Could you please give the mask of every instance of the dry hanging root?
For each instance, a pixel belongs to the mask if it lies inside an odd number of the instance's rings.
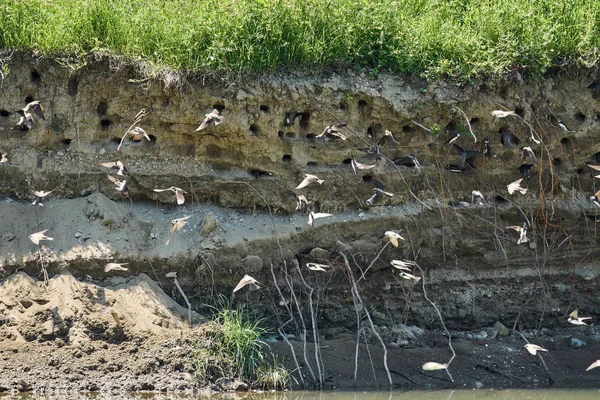
[[[384,355],[383,360],[385,370],[387,374],[388,380],[390,387],[392,387],[393,383],[390,372],[387,362],[387,354],[388,356],[387,348],[383,340],[375,328],[375,327],[370,315],[361,298],[351,269],[347,258],[344,253],[340,253],[344,260],[348,274],[348,277],[350,281],[352,294],[355,305],[357,305],[364,311],[373,332],[379,341],[384,351]],[[355,380],[356,378],[357,361],[358,355],[358,349],[355,358]],[[356,328],[359,329],[360,325]]]

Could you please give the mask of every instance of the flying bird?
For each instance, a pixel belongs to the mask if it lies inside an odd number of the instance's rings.
[[[166,245],[168,245],[172,237],[173,233],[180,230],[187,224],[187,220],[192,217],[191,216],[191,215],[183,217],[179,218],[178,218],[171,221],[172,225],[171,226],[170,232],[170,236],[166,243]]]
[[[121,180],[112,176],[107,174],[108,179],[115,185],[115,189],[121,193],[123,195],[128,196],[127,184],[126,180]]]
[[[338,138],[344,141],[348,138],[343,134],[341,132],[342,129],[348,125],[341,123],[343,124],[338,124],[328,125],[321,134],[315,136],[315,139],[319,139],[324,142],[326,136],[332,136],[336,138]]]
[[[212,125],[216,126],[222,123],[224,119],[224,117],[219,114],[219,110],[217,109],[213,109],[210,113],[206,114],[204,119],[200,125],[195,131],[197,132],[203,130],[209,126]]]
[[[304,203],[307,207],[310,203],[304,195],[296,195],[296,203],[297,201],[296,211],[300,211],[303,209],[303,205]]]
[[[306,265],[309,270],[325,272],[327,271],[326,268],[330,268],[330,266],[326,264],[311,263],[307,263]]]
[[[108,162],[100,163],[100,165],[106,168],[113,169],[117,169],[117,175],[124,176],[125,176],[125,173],[128,173],[127,169],[126,169],[121,161],[117,161],[115,162]]]
[[[309,225],[314,227],[314,222],[316,219],[328,217],[332,216],[334,214],[322,213],[318,213],[310,212],[309,214],[308,223]]]
[[[51,237],[49,237],[45,235],[48,229],[46,229],[39,232],[34,233],[29,235],[29,238],[34,244],[39,245],[39,241],[46,240],[51,241],[54,239]]]
[[[368,154],[375,154],[377,160],[381,160],[380,153],[380,147],[386,144],[389,144],[394,147],[397,147],[399,144],[394,137],[391,131],[386,130],[380,140],[373,144],[367,148],[359,148],[359,150],[364,152]]]
[[[587,164],[587,166],[597,171],[600,171],[600,166],[596,165]],[[600,179],[600,175],[596,175],[593,177]]]
[[[561,119],[557,118],[557,121],[559,126],[562,130],[566,132],[571,133],[576,132],[573,130],[569,129]]]
[[[486,201],[483,195],[480,191],[474,190],[472,192],[472,199],[471,203],[474,204],[483,205],[487,202]]]
[[[177,187],[171,186],[170,188],[162,189],[153,189],[154,192],[159,192],[170,191],[174,193],[172,194],[175,194],[178,206],[179,205],[184,204],[185,200],[184,193],[188,194],[182,189]]]
[[[529,130],[530,134],[529,140],[534,142],[534,143],[538,145],[542,142],[541,141],[536,139],[534,133],[533,129],[530,126]]]
[[[586,372],[597,367],[600,367],[600,359],[598,360],[597,360],[590,365],[586,370]]]
[[[523,178],[518,179],[518,180],[513,182],[508,185],[507,184],[507,189],[509,193],[509,194],[513,194],[516,190],[517,191],[521,192],[521,194],[525,194],[526,193],[528,189],[526,188],[521,187],[520,184],[523,179]]]
[[[23,109],[17,110],[16,113],[20,115],[20,119],[17,125],[21,130],[26,130],[31,129],[31,124],[35,124],[35,119],[34,121],[33,115],[30,111],[34,113],[43,120],[45,120],[44,109],[40,101],[32,101],[26,105]]]
[[[238,291],[244,287],[248,285],[250,290],[256,290],[261,288],[257,285],[258,281],[249,275],[245,275],[239,282],[235,288],[233,289],[233,293],[237,292]]]
[[[34,196],[36,197],[32,204],[33,205],[43,206],[42,200],[47,196],[57,189],[52,189],[54,190],[46,191],[33,191]]]
[[[455,173],[461,173],[465,171],[466,169],[465,167],[461,167],[454,164],[449,164],[444,168],[450,172]]]
[[[442,364],[435,362],[427,362],[422,365],[422,369],[425,371],[430,371],[447,369],[448,368],[448,364],[446,363]]]
[[[382,196],[392,197],[395,195],[394,194],[383,190],[378,188],[373,188],[374,193],[370,198],[366,200],[366,204],[373,205],[378,202],[384,197]]]
[[[593,195],[595,196],[590,196],[590,199],[594,204],[595,205],[600,208],[600,190]]]
[[[460,132],[457,132],[455,135],[450,138],[451,139],[446,140],[444,144],[452,145],[450,144],[452,144],[461,136]]]
[[[505,149],[508,149],[513,148],[513,145],[519,145],[520,143],[520,139],[512,133],[503,129],[501,129],[497,132],[500,136],[500,141]]]
[[[586,325],[588,324],[583,321],[592,319],[592,317],[579,317],[578,314],[578,310],[576,309],[570,314],[568,319],[566,320],[570,323],[574,325]]]
[[[511,229],[516,231],[520,235],[517,244],[526,243],[528,242],[527,233],[527,228],[525,223],[523,227],[517,226],[508,226],[504,228],[507,229]]]
[[[384,134],[380,140],[379,139],[378,145],[381,146],[387,144],[388,144],[395,147],[399,145],[397,141],[394,137],[391,131],[385,129]]]
[[[105,267],[104,272],[107,273],[114,270],[115,271],[128,271],[128,268],[124,267],[124,265],[128,265],[128,263],[107,263]]]
[[[460,166],[463,167],[466,165],[468,165],[473,168],[475,168],[474,162],[474,158],[482,152],[478,150],[465,150],[455,143],[454,142],[453,146],[456,150],[458,153],[460,157]]]
[[[317,176],[308,174],[304,174],[304,179],[296,188],[296,189],[300,189],[305,187],[309,185],[314,182],[316,182],[320,184],[321,184],[325,181],[323,179],[319,179]]]
[[[306,113],[291,111],[293,112],[288,112],[285,114],[284,125],[285,126],[290,126],[294,124],[296,118],[301,117],[299,118],[305,117]]]
[[[357,162],[353,156],[352,155],[351,161],[351,165],[355,174],[359,173],[358,172],[358,170],[364,170],[371,169],[377,166],[375,165],[377,164],[364,164]]]
[[[414,154],[410,154],[410,155],[393,159],[392,161],[395,165],[404,166],[411,168],[416,167],[414,168],[420,169],[422,166]]]
[[[415,283],[419,282],[421,278],[422,277],[413,276],[415,275],[405,272],[400,272],[399,276],[402,278],[407,280],[411,280]]]
[[[519,171],[524,175],[527,180],[531,180],[531,169],[533,166],[533,164],[522,164],[522,165],[518,167]]]
[[[385,235],[389,239],[391,243],[394,247],[398,247],[398,239],[402,240],[406,240],[403,237],[396,232],[392,231],[387,231],[386,230]]]
[[[535,356],[536,355],[538,351],[549,351],[542,347],[534,344],[528,343],[524,345],[525,349],[531,354]]]
[[[507,111],[499,110],[495,110],[491,112],[491,115],[495,117],[496,118],[504,118],[510,116],[514,116],[517,114],[513,111]]]
[[[536,162],[537,164],[538,160],[535,154],[531,148],[531,147],[526,146],[522,148],[521,163],[523,163],[527,157],[528,158],[529,158],[531,162],[535,164]]]
[[[410,271],[410,267],[412,267],[416,266],[416,263],[412,261],[398,260],[393,260],[392,259],[391,264],[394,268],[400,269],[398,270]]]
[[[136,142],[146,139],[147,141],[151,141],[150,137],[143,128],[139,127],[136,126],[136,127],[129,131],[128,134],[133,135],[133,136],[132,140]]]

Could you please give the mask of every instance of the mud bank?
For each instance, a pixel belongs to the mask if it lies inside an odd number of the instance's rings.
[[[53,61],[15,53],[9,61],[10,72],[0,87],[0,151],[10,162],[0,164],[0,272],[7,283],[21,270],[34,279],[44,280],[42,265],[50,276],[109,288],[141,279],[181,305],[186,305],[165,274],[174,270],[196,313],[207,316],[222,294],[265,318],[272,331],[292,335],[298,346],[305,331],[309,345],[318,336],[325,373],[313,379],[301,349],[295,350],[307,387],[351,387],[356,332],[363,332],[360,348],[378,364],[383,346],[368,321],[369,316],[395,364],[394,384],[441,387],[450,383],[414,370],[423,360],[446,361],[450,355],[442,329],[445,325],[467,344],[456,360],[456,383],[469,386],[478,376],[490,376],[491,386],[534,385],[522,370],[530,367],[540,386],[549,373],[522,348],[524,340],[516,334],[495,339],[477,337],[497,322],[526,333],[530,341],[554,347],[547,365],[554,382],[566,376],[581,378],[580,364],[591,363],[598,336],[595,327],[570,327],[565,318],[574,309],[595,318],[600,305],[598,294],[597,208],[589,198],[597,191],[593,170],[585,165],[598,163],[599,102],[587,86],[598,78],[595,69],[526,83],[517,77],[503,82],[479,82],[461,87],[381,74],[376,80],[352,71],[324,76],[270,76],[246,82],[191,78],[180,88],[141,78],[134,68],[101,56],[90,56],[86,66],[73,71]],[[146,363],[141,351],[133,364],[112,372],[129,374],[125,390],[197,389],[191,368],[181,358],[193,341],[193,329],[186,325],[186,310],[174,310],[173,323],[140,314],[151,326],[124,337],[90,333],[97,324],[112,331],[110,316],[94,316],[105,322],[86,322],[85,311],[67,314],[79,330],[49,328],[70,307],[56,296],[64,290],[46,291],[36,282],[42,301],[17,299],[0,303],[5,315],[14,314],[29,322],[25,331],[13,320],[0,325],[6,378],[2,387],[15,388],[22,373],[41,379],[44,369],[26,365],[38,348],[78,355],[89,362],[77,372],[71,388],[108,390],[112,385],[93,380],[110,365],[93,357],[120,357],[119,352],[140,348],[165,361],[150,369],[134,365]],[[38,98],[46,106],[46,117],[24,132],[16,127],[16,110]],[[126,165],[129,198],[121,196],[98,163],[119,160]],[[141,107],[148,113],[140,124],[152,140],[119,142]],[[261,291],[231,295],[231,290],[246,273],[259,280]],[[204,115],[216,107],[225,118],[224,123],[194,133]],[[465,162],[448,140],[461,133],[454,143],[467,150],[482,151],[485,137],[491,151]],[[386,385],[388,375],[382,370],[362,374],[361,388]],[[422,279],[415,284],[389,265],[393,259],[415,261],[409,272]],[[172,186],[185,190],[186,203],[177,207],[174,196],[152,190]],[[54,190],[41,208],[32,206],[32,190]],[[383,159],[362,150],[378,144],[387,129],[396,139],[378,147]],[[27,236],[44,228],[54,240],[35,246]],[[426,329],[425,339],[407,340],[402,325]],[[343,122],[345,139],[321,134],[326,126]],[[302,189],[295,189],[307,172],[325,180]],[[130,271],[104,273],[106,262],[126,262]],[[506,185],[520,178],[527,192],[509,195]],[[394,248],[383,233],[396,230],[405,238]],[[527,226],[527,243],[517,244],[519,234],[506,226]],[[172,219],[191,216],[181,231],[170,232]],[[88,300],[83,309],[99,314],[108,306]],[[512,132],[517,139],[509,149],[501,143],[501,133]],[[351,158],[376,167],[353,173]],[[500,119],[490,115],[494,109],[513,110],[516,115]],[[370,204],[375,186],[391,193]],[[152,377],[152,370],[177,376],[172,382]],[[308,262],[329,265],[327,273],[307,269]],[[333,213],[308,225],[309,212]],[[487,352],[498,358],[511,350],[511,358],[492,365]],[[359,370],[371,371],[369,357],[359,356]],[[298,194],[304,194],[310,203],[296,212]],[[568,346],[578,334],[586,344],[577,350]],[[76,347],[77,338],[95,349],[88,354]],[[286,342],[272,344],[281,355],[290,350]],[[476,204],[471,191],[481,191],[486,203]],[[521,156],[524,145],[532,148],[536,159]],[[422,168],[415,168],[404,156],[416,155]],[[531,179],[523,175],[523,165],[530,165]],[[177,332],[157,332],[166,325]]]

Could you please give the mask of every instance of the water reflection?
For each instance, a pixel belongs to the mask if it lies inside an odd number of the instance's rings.
[[[137,393],[127,394],[87,394],[69,393],[54,395],[46,395],[26,394],[18,395],[0,394],[0,400],[42,400],[171,400],[322,400],[568,400],[596,400],[600,398],[600,390],[516,390],[465,390],[443,391],[369,392],[301,392],[231,393],[212,395],[168,394]]]

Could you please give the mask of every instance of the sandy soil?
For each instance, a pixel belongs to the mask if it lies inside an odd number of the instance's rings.
[[[47,286],[19,271],[0,283],[0,305],[4,316],[0,328],[0,391],[31,391],[38,392],[77,391],[172,391],[195,392],[203,390],[194,378],[194,369],[189,356],[193,350],[197,330],[202,324],[203,318],[194,312],[192,327],[186,322],[187,311],[173,300],[154,282],[144,274],[125,278],[113,277],[102,282],[80,281],[68,274],[60,274],[50,279]],[[387,343],[387,362],[393,387],[441,388],[504,387],[593,387],[598,385],[597,371],[584,372],[585,368],[600,355],[600,329],[594,326],[544,331],[535,338],[532,333],[525,332],[532,342],[544,345],[550,352],[542,354],[546,367],[540,358],[531,355],[523,348],[524,340],[516,335],[494,337],[493,328],[487,337],[480,332],[453,332],[453,347],[457,355],[451,365],[453,384],[444,371],[423,372],[420,367],[426,361],[447,362],[451,356],[447,340],[441,332],[428,332],[411,326],[392,343]],[[323,389],[382,388],[390,387],[383,361],[383,349],[372,336],[368,336],[370,346],[359,345],[357,379],[354,374],[356,336],[348,334],[328,332],[321,341]],[[292,337],[290,341],[300,362],[300,371],[307,387],[317,388],[305,363],[303,344]],[[286,361],[291,368],[295,368],[288,343],[279,341],[269,343],[272,350]],[[315,375],[319,374],[313,345],[308,343],[305,356]],[[579,349],[571,348],[573,337],[582,340],[587,344]],[[231,383],[224,385],[212,385],[212,389],[234,388]],[[297,371],[293,374],[298,382],[302,380]]]

